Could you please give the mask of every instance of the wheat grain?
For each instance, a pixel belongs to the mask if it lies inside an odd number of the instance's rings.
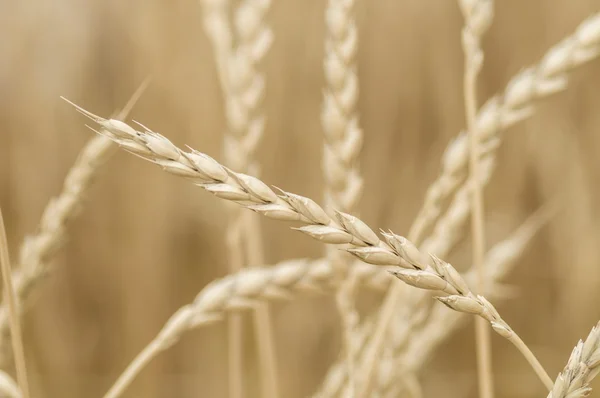
[[[591,381],[600,371],[600,321],[592,329],[585,341],[580,340],[573,350],[566,366],[558,376],[550,393],[547,398],[581,398],[589,396],[592,390],[590,386]]]
[[[336,288],[340,282],[335,269],[327,259],[312,260],[298,259],[285,261],[272,266],[243,269],[236,273],[214,281],[201,290],[193,302],[180,308],[167,322],[155,338],[131,363],[107,393],[104,398],[115,398],[121,395],[136,376],[156,355],[174,345],[186,331],[222,321],[227,313],[253,310],[258,304],[273,300],[291,299],[295,295],[303,293],[321,293],[330,292]],[[383,268],[357,262],[354,266],[349,266],[349,273],[360,282],[369,285],[380,286],[382,280],[391,280]]]
[[[325,203],[328,208],[335,208],[345,212],[353,212],[362,192],[362,181],[356,164],[362,143],[362,132],[359,125],[356,107],[358,96],[358,79],[356,71],[357,29],[353,16],[354,0],[329,0],[326,9],[326,19],[325,56],[324,67],[326,84],[321,119],[325,138],[323,154],[323,169],[325,180]],[[356,285],[355,279],[347,279],[341,286],[336,295],[337,308],[341,318],[346,364],[352,381],[355,370],[355,348],[352,343],[352,335],[358,324],[359,317],[354,305]],[[338,269],[341,276],[345,274],[343,268],[348,266],[350,258],[342,252],[332,247],[327,247],[327,257]],[[349,396],[355,396],[352,391]]]

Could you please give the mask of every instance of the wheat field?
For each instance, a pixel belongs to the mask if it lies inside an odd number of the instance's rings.
[[[0,119],[0,202],[10,255],[24,355],[10,345],[15,326],[5,282],[0,323],[0,375],[0,397],[174,397],[320,397],[584,397],[599,383],[590,381],[600,369],[600,330],[591,328],[600,320],[600,231],[597,181],[600,119],[600,16],[597,2],[584,0],[526,1],[465,0],[442,2],[371,0],[295,0],[93,1],[1,2]],[[101,118],[88,120],[60,96]],[[490,351],[492,372],[482,369],[481,354]],[[483,190],[480,202],[472,185],[474,169]],[[450,192],[431,214],[433,195]],[[444,171],[449,177],[434,191],[429,188]],[[383,335],[377,333],[387,312],[389,324]],[[480,314],[479,333],[473,326],[475,317],[459,311]],[[140,352],[150,353],[146,361],[133,361]],[[24,358],[27,388],[18,362]],[[484,390],[491,373],[494,392]],[[482,344],[482,330],[492,342]]]

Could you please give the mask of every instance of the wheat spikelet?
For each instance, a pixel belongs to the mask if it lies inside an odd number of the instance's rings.
[[[487,101],[477,114],[476,131],[485,156],[495,157],[495,149],[498,145],[500,132],[528,116],[533,112],[533,101],[567,88],[569,70],[596,57],[600,50],[600,14],[595,14],[580,24],[573,35],[568,37],[549,50],[538,65],[528,68],[511,79],[504,93]],[[443,157],[441,174],[428,190],[421,209],[411,227],[408,237],[419,245],[426,232],[436,221],[442,210],[442,206],[463,184],[467,174],[468,153],[468,141],[466,133],[462,133],[448,147]],[[364,372],[366,380],[372,380],[371,374],[383,348],[384,341],[395,310],[402,297],[400,289],[392,285],[381,308],[377,324],[370,342],[370,348],[364,361]]]
[[[413,289],[405,289],[402,304],[396,312],[388,340],[386,340],[387,354],[376,364],[375,381],[372,394],[377,395],[387,394],[404,383],[404,376],[418,373],[435,349],[444,341],[468,321],[469,317],[465,314],[448,311],[441,306],[433,306],[430,293]],[[508,237],[491,248],[486,255],[485,267],[488,272],[486,277],[488,289],[484,293],[497,300],[503,300],[507,297],[502,294],[498,284],[509,274],[528,245],[539,229],[546,224],[556,211],[556,203],[554,202],[542,207],[532,215],[516,230]],[[329,370],[319,390],[314,396],[321,398],[344,396],[349,387],[348,374],[342,362],[338,360]],[[376,325],[370,317],[354,336],[356,346],[360,349],[358,358],[362,358],[367,347],[368,339]],[[464,275],[468,284],[475,282],[475,272],[472,270]],[[402,369],[402,372],[390,372],[389,369]]]
[[[326,86],[321,117],[325,140],[323,155],[323,168],[325,179],[325,203],[328,208],[335,208],[344,212],[353,212],[362,192],[362,180],[356,165],[362,142],[362,132],[359,125],[356,107],[358,96],[358,78],[356,72],[357,29],[353,14],[354,0],[328,0],[326,14],[325,59],[324,64]],[[352,335],[358,324],[359,316],[354,306],[356,283],[355,279],[347,279],[341,286],[335,297],[342,325],[345,356],[350,375],[354,374],[355,349],[352,344]],[[339,270],[340,275],[345,275],[343,267],[347,267],[349,262],[348,256],[332,247],[327,247],[327,257]]]
[[[201,290],[193,302],[180,308],[167,322],[155,338],[131,363],[107,393],[104,398],[115,398],[121,395],[135,377],[155,356],[173,346],[186,331],[222,321],[226,314],[254,309],[258,304],[273,300],[291,299],[296,295],[304,293],[327,293],[335,289],[339,283],[335,269],[327,259],[314,260],[298,259],[285,261],[272,266],[243,269],[236,273],[214,281]],[[380,287],[382,280],[391,280],[383,268],[358,262],[349,268],[349,273],[361,283]]]
[[[592,329],[585,341],[580,340],[573,350],[566,366],[558,376],[550,393],[547,398],[581,398],[590,396],[592,390],[590,384],[600,371],[600,321]]]
[[[66,238],[68,224],[77,214],[81,210],[86,192],[103,164],[108,160],[116,148],[110,140],[101,136],[96,136],[89,140],[81,151],[77,159],[67,174],[61,193],[56,197],[51,199],[45,208],[39,222],[37,234],[25,237],[21,246],[17,266],[12,273],[16,295],[18,313],[23,313],[30,295],[38,284],[47,274],[50,270],[48,266],[57,250],[61,247]],[[10,342],[7,306],[4,303],[0,309],[0,365],[5,367],[10,358]],[[151,78],[146,78],[115,118],[121,119],[126,118],[149,84]]]

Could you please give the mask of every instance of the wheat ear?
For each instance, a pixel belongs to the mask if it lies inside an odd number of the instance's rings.
[[[227,164],[237,170],[257,174],[258,167],[254,160],[254,153],[264,129],[264,117],[261,104],[264,93],[265,77],[257,71],[257,65],[264,57],[272,41],[272,33],[265,22],[265,16],[270,4],[270,0],[262,1],[243,1],[235,11],[234,26],[238,42],[237,47],[233,49],[233,38],[227,15],[229,5],[227,1],[203,1],[205,12],[205,28],[212,43],[217,63],[217,69],[225,99],[228,133],[225,138],[225,159]],[[231,255],[229,262],[232,272],[236,272],[247,263],[261,265],[264,261],[262,236],[258,219],[251,214],[241,212],[239,208],[231,207],[227,241]],[[278,395],[274,341],[268,307],[261,304],[256,307],[254,322],[261,368],[263,396],[273,398]],[[229,355],[231,397],[243,397],[243,384],[241,334],[241,319],[238,314],[232,314],[229,324]],[[243,253],[245,240],[246,246],[246,257]]]
[[[510,80],[504,92],[491,98],[480,108],[476,118],[476,131],[483,146],[498,139],[499,133],[532,115],[534,111],[535,102],[566,89],[568,85],[569,73],[572,69],[588,62],[597,57],[600,52],[600,13],[596,13],[585,20],[578,26],[573,34],[567,37],[547,51],[539,63],[523,70]],[[440,175],[429,188],[417,220],[411,229],[412,234],[418,242],[427,229],[431,227],[441,212],[443,203],[455,193],[466,177],[468,166],[468,142],[467,133],[462,132],[447,149],[444,155]]]
[[[14,356],[18,385],[23,398],[29,398],[29,388],[27,378],[27,373],[23,341],[15,291],[11,274],[11,268],[8,244],[5,226],[1,209],[0,210],[0,269],[2,274],[3,288],[3,299],[8,305],[9,320],[12,345]]]
[[[445,292],[448,296],[436,298],[451,309],[480,316],[487,320],[496,332],[513,343],[526,358],[543,381],[552,383],[537,360],[518,336],[500,316],[494,307],[482,296],[473,294],[457,271],[448,263],[431,254],[428,258],[405,238],[390,232],[382,232],[383,240],[363,221],[352,215],[336,211],[334,219],[311,199],[287,192],[281,191],[279,196],[263,182],[254,177],[229,170],[207,155],[194,150],[186,152],[178,148],[163,136],[140,124],[144,131],[137,131],[127,124],[117,120],[101,118],[72,103],[79,112],[102,126],[98,133],[111,138],[124,149],[146,160],[161,166],[165,171],[187,178],[219,198],[231,201],[274,219],[300,221],[306,225],[295,229],[327,244],[348,244],[347,251],[363,261],[375,265],[396,266],[400,269],[391,273],[407,284],[421,289]]]
[[[500,132],[532,114],[535,101],[565,89],[568,83],[568,72],[574,67],[584,64],[597,56],[600,52],[600,12],[588,18],[579,25],[574,33],[550,49],[538,64],[524,70],[512,78],[503,94],[495,96],[486,102],[477,115],[476,129],[481,146],[487,150],[486,156],[494,158]],[[409,232],[408,238],[417,244],[422,241],[428,229],[435,223],[442,211],[443,204],[463,185],[467,174],[468,154],[468,135],[462,132],[447,148],[442,161],[442,170],[440,176],[428,189],[422,206]],[[363,372],[368,387],[377,361],[381,354],[389,326],[397,306],[402,297],[402,291],[393,284],[380,310],[377,324],[370,342],[370,348],[365,359]]]
[[[326,27],[324,68],[326,84],[321,119],[325,138],[323,156],[323,169],[325,180],[325,203],[328,208],[335,208],[345,212],[353,212],[362,192],[362,181],[356,163],[361,148],[363,135],[358,120],[358,113],[356,109],[358,97],[358,79],[356,71],[357,29],[353,16],[354,0],[329,0],[325,13]],[[342,325],[345,356],[351,383],[354,379],[356,354],[352,336],[358,324],[359,317],[354,305],[356,285],[356,280],[348,278],[341,285],[335,297]],[[349,257],[342,252],[328,245],[327,257],[338,270],[341,277],[345,274],[343,269],[349,265]],[[352,391],[349,396],[355,396]]]
[[[472,259],[477,275],[476,287],[479,292],[485,292],[484,280],[485,232],[484,220],[485,214],[484,206],[483,189],[479,176],[480,150],[479,135],[477,131],[477,79],[483,65],[484,54],[481,45],[482,37],[492,23],[493,15],[493,0],[459,0],[459,4],[465,20],[465,24],[462,31],[462,44],[464,55],[464,70],[463,88],[469,143],[469,175],[472,199],[471,203]],[[483,398],[494,398],[494,393],[491,338],[490,331],[484,319],[480,317],[475,320],[475,334],[479,396]]]
[[[286,261],[272,266],[243,269],[236,273],[214,281],[201,290],[193,302],[180,308],[166,323],[158,334],[130,364],[107,393],[104,398],[115,398],[120,396],[139,373],[155,356],[173,346],[186,331],[222,321],[227,314],[255,309],[258,304],[274,300],[290,299],[299,294],[306,293],[327,293],[338,287],[339,281],[336,271],[329,261],[324,259],[316,260],[299,259]],[[362,283],[379,287],[382,280],[391,280],[383,268],[357,262],[349,268],[349,273]]]
[[[592,329],[585,341],[580,340],[573,350],[566,366],[558,376],[547,398],[579,398],[588,397],[591,393],[592,389],[590,384],[600,371],[600,321]]]
[[[66,239],[67,226],[81,209],[86,192],[101,167],[108,159],[116,148],[110,139],[100,136],[96,136],[89,140],[80,153],[76,161],[67,174],[62,191],[57,197],[51,199],[44,210],[39,223],[37,234],[25,237],[20,249],[17,267],[12,273],[15,288],[18,312],[22,313],[25,309],[27,301],[37,285],[50,271],[48,267],[54,255]],[[9,326],[9,317],[5,304],[0,309],[0,365],[5,366],[10,359]],[[115,117],[120,120],[126,117],[145,90],[151,79],[146,78],[129,100],[125,106]]]
[[[403,296],[403,304],[396,312],[386,344],[390,354],[376,363],[375,378],[376,382],[373,387],[373,395],[380,396],[386,394],[399,384],[403,384],[404,375],[414,375],[419,371],[436,348],[447,338],[464,325],[469,317],[465,314],[448,311],[440,306],[430,306],[431,293],[412,289]],[[499,283],[509,274],[528,245],[539,229],[547,223],[557,210],[557,202],[552,202],[543,206],[533,214],[506,239],[494,245],[488,252],[485,259],[487,295],[503,301],[507,296],[500,294]],[[345,396],[348,389],[348,374],[342,362],[337,362],[330,369],[315,397],[324,398]],[[369,338],[376,324],[370,318],[355,335],[355,345],[360,348],[358,358],[363,358]],[[473,268],[463,276],[469,285],[475,282],[475,272]],[[389,369],[396,369],[391,373]]]

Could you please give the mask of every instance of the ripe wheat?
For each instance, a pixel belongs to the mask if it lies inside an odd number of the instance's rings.
[[[99,133],[110,138],[126,150],[163,167],[165,171],[190,179],[197,185],[223,199],[228,200],[275,219],[300,221],[307,225],[295,229],[327,244],[349,244],[347,251],[366,263],[389,266],[399,266],[398,270],[392,271],[395,276],[407,284],[421,289],[439,291],[448,295],[437,299],[453,310],[477,315],[489,322],[494,330],[514,344],[530,363],[538,375],[547,386],[551,388],[552,382],[535,357],[519,337],[500,316],[492,304],[480,295],[474,295],[454,267],[433,255],[427,256],[421,252],[407,239],[393,233],[382,232],[383,240],[361,220],[352,215],[335,211],[336,220],[332,219],[322,208],[309,198],[283,191],[278,195],[264,183],[256,178],[227,169],[207,155],[197,151],[185,152],[178,148],[163,136],[140,124],[144,131],[137,131],[130,126],[117,120],[101,118],[71,103],[80,112],[101,126]]]

